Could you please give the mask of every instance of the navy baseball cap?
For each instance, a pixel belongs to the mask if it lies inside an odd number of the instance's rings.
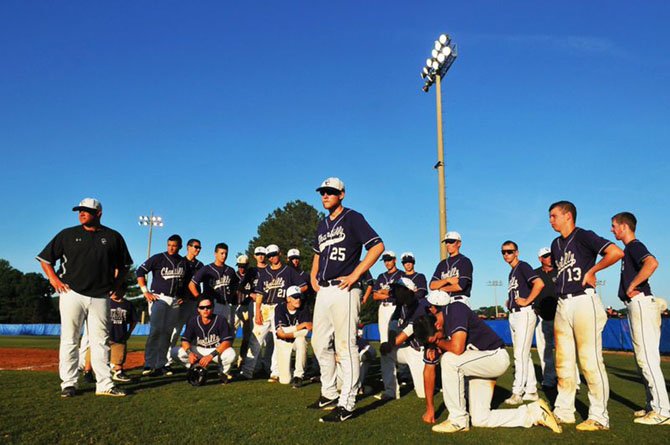
[[[96,199],[92,198],[84,198],[77,206],[73,207],[72,211],[79,211],[83,210],[93,212],[97,212],[102,210],[102,206],[100,202]]]

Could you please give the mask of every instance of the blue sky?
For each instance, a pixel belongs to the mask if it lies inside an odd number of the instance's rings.
[[[634,212],[639,218],[638,236],[660,260],[651,288],[659,295],[670,296],[670,258],[666,234],[670,132],[670,64],[667,54],[669,3],[596,1],[443,3],[395,1],[287,2],[54,2],[4,1],[0,6],[0,146],[4,166],[0,178],[4,216],[0,221],[0,256],[25,272],[40,269],[34,257],[57,231],[78,221],[69,209],[85,196],[99,197],[104,206],[103,222],[123,233],[137,263],[145,257],[147,232],[136,224],[137,216],[153,210],[165,218],[166,227],[157,231],[156,245],[162,247],[170,233],[199,237],[206,247],[201,259],[209,261],[214,243],[225,240],[234,252],[242,251],[267,213],[297,198],[321,206],[314,188],[327,176],[340,176],[347,185],[346,205],[361,211],[395,252],[414,251],[418,270],[431,275],[438,259],[435,96],[421,92],[420,71],[437,35],[447,31],[459,46],[459,57],[443,82],[449,228],[463,234],[463,251],[474,263],[473,305],[493,304],[493,294],[486,281],[507,279],[508,268],[499,255],[500,242],[509,238],[519,242],[522,258],[536,266],[536,251],[556,236],[548,224],[547,205],[559,199],[571,199],[578,207],[578,224],[609,238],[609,217],[622,209]],[[617,306],[618,266],[597,276],[605,281],[604,302]]]

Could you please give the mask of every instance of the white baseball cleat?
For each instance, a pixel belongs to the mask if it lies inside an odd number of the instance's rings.
[[[537,401],[539,400],[539,396],[537,392],[532,392],[534,393],[525,393],[522,398],[523,401]]]
[[[647,425],[663,425],[670,426],[670,417],[665,417],[653,411],[650,411],[644,416],[633,419],[635,423]]]
[[[648,411],[644,409],[640,410],[638,410],[633,413],[635,414],[633,414],[635,418],[643,417],[647,415],[648,413]]]
[[[562,433],[562,429],[558,421],[548,404],[544,400],[540,399],[536,402],[539,407],[541,411],[540,417],[535,421],[535,424],[538,425],[544,426],[550,429],[555,433]]]
[[[509,398],[504,401],[505,404],[512,405],[519,405],[523,403],[523,397],[517,394],[512,394]]]
[[[576,426],[576,430],[579,431],[589,432],[596,431],[609,431],[609,426],[604,425],[597,421],[593,419],[587,419],[581,423]]]
[[[448,433],[465,432],[469,431],[469,425],[461,426],[453,423],[449,420],[440,423],[433,426],[432,429],[433,432],[444,433]]]

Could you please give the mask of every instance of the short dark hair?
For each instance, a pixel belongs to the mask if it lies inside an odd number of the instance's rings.
[[[197,243],[202,244],[200,240],[198,239],[192,238],[188,240],[187,244],[188,246],[192,246],[193,244],[197,242]]]
[[[628,226],[632,232],[636,231],[637,220],[635,216],[630,212],[620,212],[613,216],[612,220],[617,222],[619,224],[624,224]]]
[[[416,319],[413,323],[413,332],[414,336],[418,343],[424,346],[428,346],[428,341],[429,337],[433,336],[437,332],[437,328],[435,327],[436,317],[431,314],[427,314]]]
[[[168,242],[173,241],[173,242],[177,242],[180,249],[182,246],[182,238],[177,234],[173,234],[168,238]]]
[[[214,302],[213,298],[203,295],[198,301],[197,305],[199,306],[202,302],[206,300],[213,304]]]
[[[504,246],[509,244],[513,245],[515,250],[518,250],[518,246],[516,242],[509,240],[507,240],[503,242],[501,246]]]
[[[225,249],[227,252],[229,249],[229,248],[227,244],[222,242],[223,243],[220,243],[216,244],[214,252],[218,251],[220,249]]]
[[[577,211],[576,207],[572,202],[568,201],[559,201],[552,204],[549,208],[549,212],[550,212],[557,207],[561,209],[565,213],[571,213],[574,221],[576,224],[577,216]]]

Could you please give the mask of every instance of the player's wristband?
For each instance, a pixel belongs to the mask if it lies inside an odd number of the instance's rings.
[[[212,358],[216,358],[220,354],[218,350],[215,349],[212,353],[209,354],[212,356]]]
[[[140,289],[141,290],[143,294],[148,292],[148,290],[147,286],[141,286]]]

